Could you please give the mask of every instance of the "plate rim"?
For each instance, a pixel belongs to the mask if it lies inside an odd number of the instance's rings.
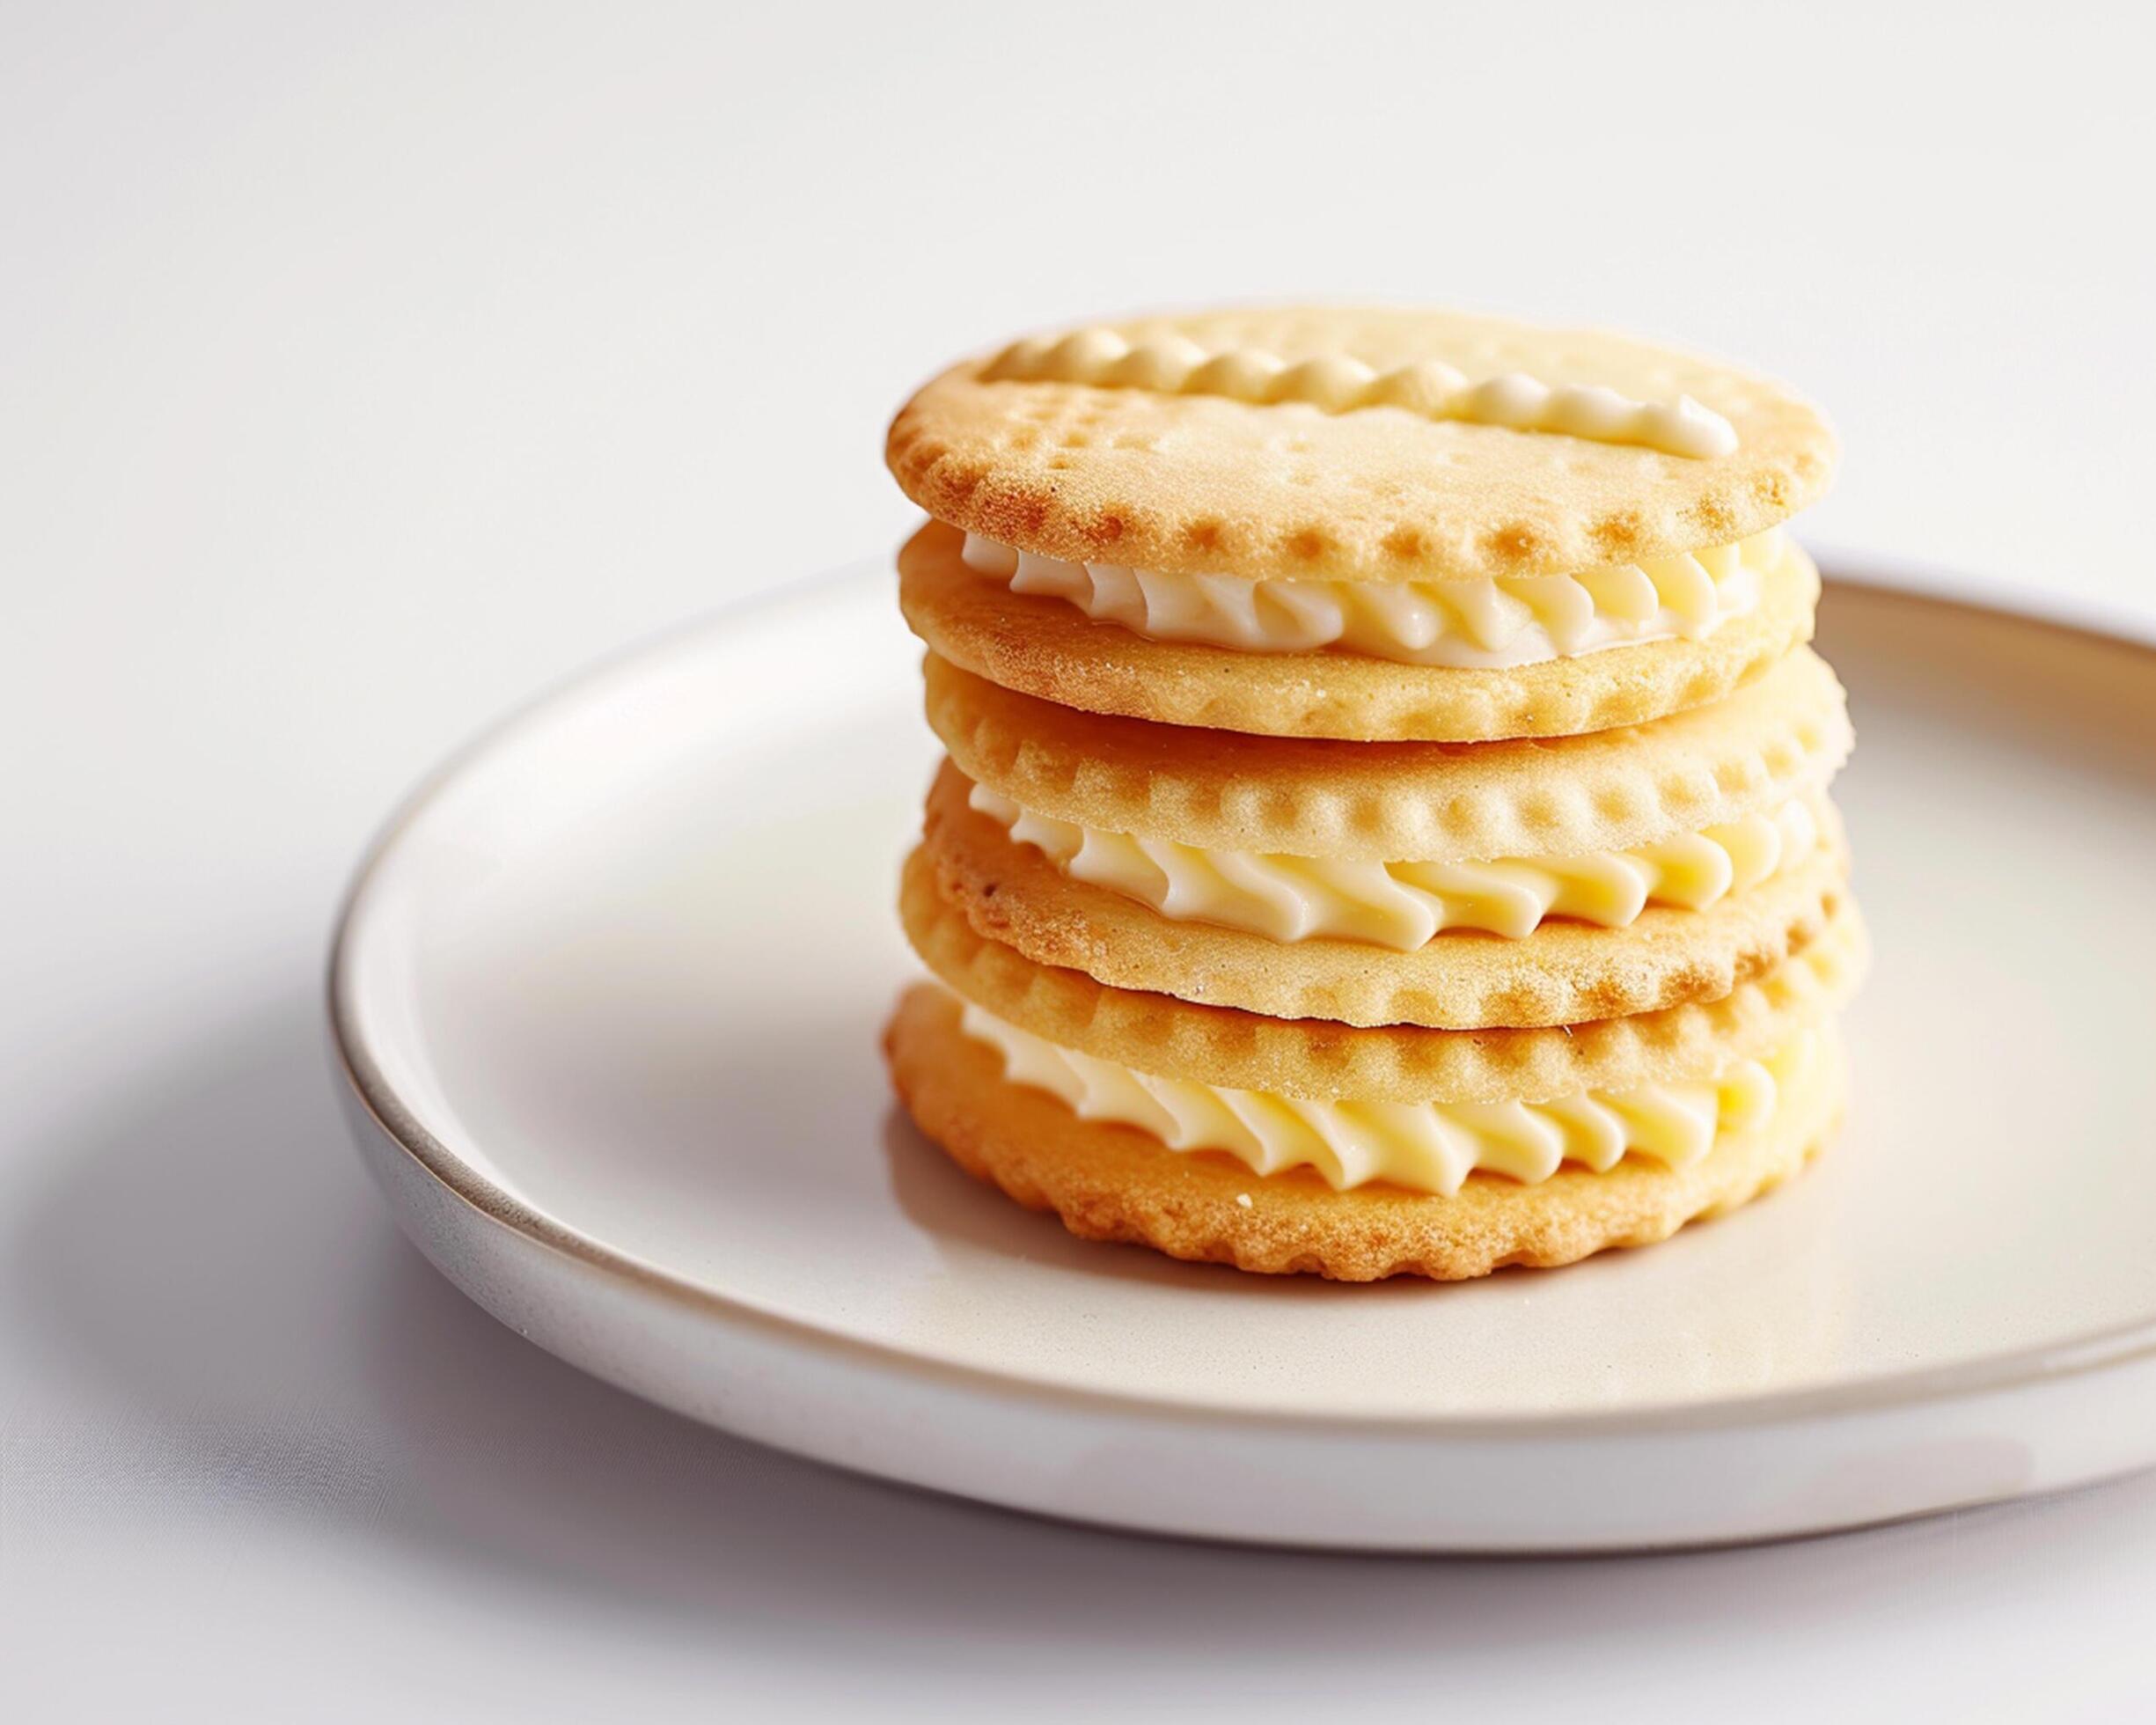
[[[333,922],[325,977],[326,1024],[332,1059],[349,1096],[383,1138],[458,1204],[529,1244],[655,1297],[829,1359],[995,1398],[1119,1416],[1309,1434],[1568,1441],[1609,1435],[1757,1428],[1818,1419],[1874,1414],[2114,1372],[2156,1358],[2156,1314],[1974,1360],[1887,1372],[1837,1384],[1740,1393],[1697,1403],[1661,1402],[1619,1410],[1572,1409],[1543,1414],[1376,1413],[1338,1414],[1290,1408],[1243,1409],[1058,1383],[916,1353],[896,1344],[845,1335],[686,1278],[602,1241],[488,1179],[431,1131],[384,1075],[360,1026],[352,977],[354,952],[370,889],[422,817],[468,771],[520,731],[623,672],[790,608],[829,603],[835,592],[886,574],[883,560],[866,558],[752,592],[612,650],[547,684],[454,747],[395,804],[368,842],[344,889]],[[1896,559],[1829,552],[1819,558],[1825,584],[1919,607],[1940,607],[2156,657],[2156,624],[2016,590],[2009,598],[1942,591],[1951,574]]]

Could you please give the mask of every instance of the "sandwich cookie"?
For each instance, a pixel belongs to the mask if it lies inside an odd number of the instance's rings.
[[[1809,637],[1817,574],[1780,525],[1825,488],[1836,444],[1817,412],[1783,387],[1724,364],[1616,336],[1427,312],[1318,309],[1148,318],[1022,342],[955,367],[921,389],[891,427],[886,456],[902,487],[933,518],[900,555],[901,604],[914,630],[947,660],[1004,686],[1064,705],[1178,724],[1293,736],[1456,740],[1558,735],[1640,722],[1720,698]]]
[[[1067,710],[997,686],[932,656],[927,664],[928,716],[950,755],[928,797],[920,869],[976,929],[1042,964],[1079,969],[1103,982],[1280,1017],[1466,1029],[1559,1024],[1720,997],[1804,947],[1837,908],[1847,870],[1841,828],[1825,789],[1852,745],[1842,689],[1824,664],[1806,649],[1726,701],[1639,726],[1562,739],[1480,745],[1368,744],[1236,736]]]
[[[1286,1021],[1103,986],[1080,973],[1042,966],[975,931],[911,870],[901,903],[910,940],[937,980],[908,990],[885,1037],[893,1083],[918,1125],[968,1170],[1088,1238],[1139,1242],[1177,1257],[1362,1281],[1404,1273],[1454,1281],[1512,1264],[1551,1267],[1609,1247],[1658,1241],[1690,1220],[1740,1205],[1796,1172],[1836,1126],[1844,1083],[1833,1011],[1859,980],[1866,948],[1853,905],[1844,902],[1805,951],[1719,1001],[1568,1028],[1473,1033]]]

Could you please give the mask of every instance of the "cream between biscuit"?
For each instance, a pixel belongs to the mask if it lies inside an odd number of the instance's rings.
[[[1632,1154],[1681,1170],[1706,1158],[1725,1138],[1763,1130],[1791,1097],[1818,1083],[1839,1055],[1832,1021],[1799,1030],[1765,1058],[1734,1061],[1698,1083],[1647,1084],[1620,1091],[1585,1091],[1539,1103],[1399,1102],[1306,1097],[1224,1087],[1153,1074],[1058,1045],[966,1002],[960,1019],[964,1034],[998,1052],[1008,1082],[1046,1090],[1082,1119],[1133,1126],[1176,1151],[1222,1151],[1264,1176],[1307,1166],[1338,1192],[1376,1182],[1449,1197],[1476,1171],[1500,1174],[1529,1185],[1549,1179],[1566,1163],[1603,1173]]]
[[[985,785],[973,783],[968,804],[1004,827],[1014,841],[1037,848],[1065,875],[1120,892],[1174,920],[1204,921],[1289,943],[1316,937],[1357,940],[1401,951],[1417,950],[1448,929],[1471,929],[1519,940],[1554,916],[1610,928],[1630,927],[1652,903],[1702,910],[1802,862],[1818,848],[1824,824],[1822,792],[1803,791],[1773,809],[1626,851],[1448,862],[1350,861],[1195,847],[1138,834],[1108,832],[1037,813]]]
[[[1404,664],[1470,669],[1511,668],[1654,641],[1705,638],[1723,622],[1757,606],[1761,581],[1789,555],[1790,542],[1778,526],[1733,544],[1564,574],[1426,582],[1352,582],[1168,573],[1103,563],[1063,562],[968,532],[961,556],[966,567],[1020,593],[1056,597],[1097,621],[1115,623],[1148,639],[1192,642],[1258,653],[1297,653],[1337,649]]]
[[[1697,460],[1731,454],[1739,447],[1739,435],[1727,419],[1686,394],[1671,400],[1638,400],[1605,385],[1574,383],[1551,384],[1514,369],[1475,379],[1457,367],[1432,357],[1382,370],[1346,351],[1315,356],[1293,363],[1261,348],[1233,347],[1214,350],[1177,332],[1134,344],[1112,327],[1093,327],[1052,337],[1027,337],[1008,347],[980,371],[983,381],[1010,380],[1139,388],[1172,394],[1215,395],[1255,405],[1300,404],[1331,413],[1388,407],[1422,417],[1648,448]]]

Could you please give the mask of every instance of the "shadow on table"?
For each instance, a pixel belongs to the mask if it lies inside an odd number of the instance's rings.
[[[1592,1561],[1426,1560],[1265,1552],[1089,1531],[882,1486],[715,1434],[580,1375],[510,1334],[452,1289],[396,1234],[342,1135],[312,996],[294,994],[142,1079],[63,1148],[62,1173],[33,1203],[1,1270],[8,1296],[81,1371],[119,1428],[150,1436],[68,1461],[70,1515],[99,1501],[143,1514],[246,1516],[391,1548],[407,1559],[506,1587],[591,1597],[667,1631],[720,1618],[780,1644],[844,1635],[904,1660],[1017,1640],[1069,1650],[1167,1647],[1202,1654],[1318,1645],[1330,1651],[1562,1645],[1576,1649],[1649,1630],[1677,1612],[1700,1621],[1839,1617],[2026,1552],[2144,1538],[2156,1479],[2080,1494],[2035,1516],[2013,1506],[1853,1536],[1736,1552]],[[57,1486],[18,1501],[59,1501]]]

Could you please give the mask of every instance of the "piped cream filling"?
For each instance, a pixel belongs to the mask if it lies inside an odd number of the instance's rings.
[[[1207,922],[1288,943],[1318,936],[1355,940],[1404,951],[1418,949],[1448,929],[1469,929],[1522,939],[1551,917],[1571,918],[1608,928],[1628,927],[1652,903],[1699,911],[1758,884],[1813,855],[1822,840],[1821,792],[1800,794],[1775,809],[1631,850],[1455,862],[1348,861],[1193,847],[1148,836],[1109,832],[1045,816],[976,782],[969,792],[969,804],[1003,827],[1014,840],[1037,848],[1065,876],[1120,892],[1174,920]]]
[[[1790,554],[1786,534],[1776,527],[1735,544],[1565,574],[1450,581],[1382,583],[1162,573],[1107,564],[1067,562],[1014,548],[969,532],[962,554],[967,567],[1023,594],[1052,596],[1098,621],[1118,625],[1147,637],[1268,654],[1341,650],[1400,663],[1460,668],[1515,667],[1654,640],[1701,638],[1757,605],[1762,578]]]
[[[1006,1081],[1048,1091],[1082,1119],[1136,1127],[1177,1151],[1218,1151],[1233,1156],[1263,1177],[1307,1166],[1337,1191],[1382,1181],[1419,1192],[1451,1195],[1477,1171],[1537,1185],[1567,1163],[1603,1173],[1632,1154],[1681,1170],[1701,1161],[1726,1137],[1763,1129],[1792,1092],[1809,1082],[1824,1057],[1833,1029],[1800,1031],[1768,1057],[1732,1062],[1712,1080],[1580,1093],[1541,1103],[1400,1103],[1310,1098],[1224,1087],[1149,1074],[1048,1041],[969,1002],[962,1008],[963,1031],[1000,1054]]]
[[[1669,401],[1634,399],[1604,385],[1550,384],[1518,371],[1475,378],[1446,362],[1428,358],[1380,370],[1350,354],[1322,354],[1293,363],[1259,348],[1209,350],[1185,335],[1170,333],[1134,343],[1112,328],[1094,326],[1054,337],[1030,337],[1012,344],[981,369],[981,379],[1074,383],[1098,388],[1132,387],[1171,394],[1213,395],[1256,404],[1301,403],[1333,414],[1388,407],[1435,421],[1456,421],[1529,433],[1554,433],[1605,444],[1639,445],[1695,459],[1728,454],[1739,447],[1737,429],[1726,418],[1686,394]]]

